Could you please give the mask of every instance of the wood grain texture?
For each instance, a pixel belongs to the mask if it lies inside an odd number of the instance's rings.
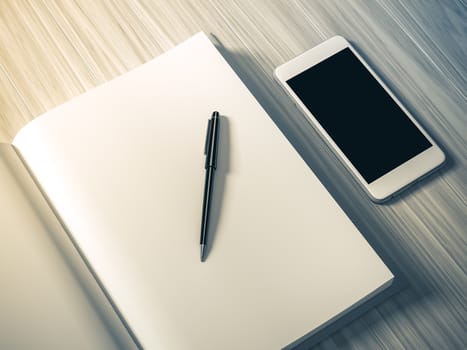
[[[465,1],[328,0],[258,1],[106,0],[1,0],[0,5],[0,141],[9,142],[21,127],[47,110],[156,56],[201,30],[215,35],[222,53],[267,111],[383,258],[409,282],[406,288],[320,344],[316,349],[467,349],[466,206],[466,172],[467,11]],[[349,39],[447,153],[449,161],[445,167],[386,205],[372,204],[272,79],[272,72],[275,67],[336,33]]]

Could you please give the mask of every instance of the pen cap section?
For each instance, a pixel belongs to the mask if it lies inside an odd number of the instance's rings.
[[[206,144],[205,151],[206,157],[205,168],[211,167],[216,168],[217,166],[218,141],[219,139],[219,114],[216,110],[212,115],[211,119],[209,120],[206,140]]]
[[[212,120],[210,119],[209,118],[208,122],[206,134],[205,145],[204,150],[204,154],[206,155],[208,154],[209,142],[211,133],[212,125]],[[207,157],[206,159],[206,168],[207,166]]]

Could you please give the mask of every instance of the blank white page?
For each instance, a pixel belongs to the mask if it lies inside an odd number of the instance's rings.
[[[145,349],[271,349],[283,347],[389,284],[394,277],[205,35],[200,33],[182,44],[135,70],[90,91],[46,113],[23,128],[12,142],[19,150],[66,226],[73,236]],[[207,121],[214,109],[222,114],[218,170],[216,174],[209,254],[205,263],[200,262],[199,242],[204,176],[204,158],[203,151]]]

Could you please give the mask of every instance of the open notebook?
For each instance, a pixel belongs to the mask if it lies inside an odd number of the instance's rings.
[[[391,285],[393,275],[283,135],[205,35],[200,33],[173,49],[133,71],[77,97],[37,118],[22,129],[13,141],[14,148],[25,164],[61,222],[71,236],[140,344],[146,349],[271,349],[300,347],[322,327]],[[208,118],[213,110],[219,110],[222,116],[218,169],[215,181],[210,247],[206,262],[200,263],[199,239],[204,176],[203,146]]]

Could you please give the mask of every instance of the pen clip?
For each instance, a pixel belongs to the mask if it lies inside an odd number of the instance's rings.
[[[207,130],[206,135],[204,151],[204,154],[207,155],[208,150],[211,137],[210,136],[212,128],[212,119],[209,119],[208,122]]]

